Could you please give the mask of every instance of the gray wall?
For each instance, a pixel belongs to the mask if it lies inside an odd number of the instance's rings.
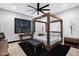
[[[33,17],[30,16],[17,13],[6,10],[2,9],[0,9],[0,32],[4,32],[6,37],[7,40],[8,38],[8,41],[12,41],[19,40],[19,38],[18,34],[15,34],[14,31],[14,18],[18,18],[27,19],[29,20]]]
[[[75,7],[75,8],[70,9],[62,12],[58,14],[57,15],[61,17],[63,19],[64,31],[64,36],[68,36],[79,37],[79,7]],[[70,27],[73,22],[73,30],[72,28],[73,31],[71,35],[71,31]]]
[[[1,9],[0,10],[0,32],[4,32],[6,37],[8,40],[8,41],[12,41],[19,40],[18,34],[15,34],[14,31],[14,20],[15,16],[17,18],[29,19],[29,20],[33,17],[30,17],[30,16],[17,13],[5,10]],[[56,14],[62,18],[64,22],[63,21],[64,27],[64,36],[72,36],[79,37],[79,7],[75,7],[77,8],[70,9],[62,12],[58,14]],[[42,24],[40,25],[38,25],[40,24],[36,25],[36,28],[38,32],[43,32],[41,31],[42,27]],[[73,26],[73,32],[71,35],[71,28],[70,30],[71,22],[75,24],[75,26]],[[41,28],[40,30],[40,26],[41,26]],[[43,26],[44,26],[45,25],[43,25]]]

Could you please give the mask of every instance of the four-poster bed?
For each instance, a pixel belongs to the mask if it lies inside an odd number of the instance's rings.
[[[45,32],[43,36],[42,35],[40,36],[35,35],[35,32],[33,32],[33,38],[38,40],[44,43],[44,46],[49,48],[56,45],[57,44],[63,41],[63,22],[61,18],[55,15],[50,13],[46,13],[46,14],[40,16],[33,19],[31,20],[35,22],[44,23],[46,26],[46,31],[45,29],[46,34]],[[52,23],[56,23],[59,22],[60,24],[59,23],[60,27],[60,31],[50,31],[50,24]],[[47,21],[42,21],[41,19],[45,17],[47,17]],[[55,20],[51,20],[50,17],[57,19]],[[56,37],[53,37],[53,33],[54,34],[56,34]],[[51,34],[52,32],[52,36]],[[45,18],[45,20],[46,20],[46,19]],[[54,35],[54,36],[55,36],[55,35]]]

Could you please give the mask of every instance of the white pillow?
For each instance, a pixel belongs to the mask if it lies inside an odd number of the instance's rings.
[[[50,33],[50,36],[55,37],[60,37],[60,33]]]
[[[31,38],[31,36],[23,36],[22,39],[27,39]]]

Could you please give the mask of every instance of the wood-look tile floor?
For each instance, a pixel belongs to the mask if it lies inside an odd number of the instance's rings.
[[[8,53],[9,51],[9,56],[27,56],[23,51],[19,45],[17,44],[19,43],[10,43],[9,46]],[[78,49],[71,47],[69,51],[66,56],[79,56],[79,49]]]
[[[9,56],[26,56],[26,55],[18,44],[19,43],[10,43],[9,46],[8,53],[9,51]]]

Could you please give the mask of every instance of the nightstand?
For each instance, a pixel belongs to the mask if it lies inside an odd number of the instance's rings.
[[[79,48],[79,38],[68,37],[64,37],[64,44],[70,46],[77,48]]]

